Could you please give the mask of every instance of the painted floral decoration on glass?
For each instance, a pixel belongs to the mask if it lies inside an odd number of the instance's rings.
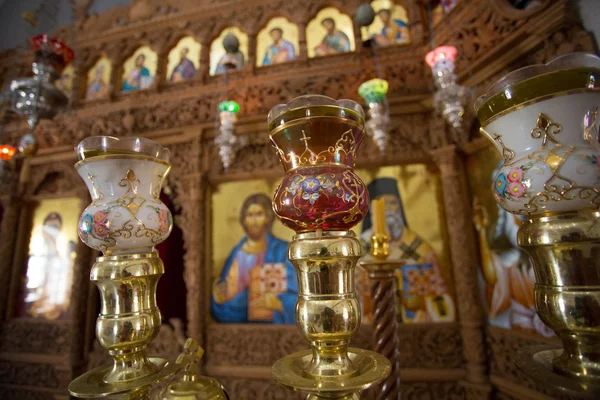
[[[500,199],[506,199],[527,197],[528,180],[525,174],[534,164],[530,162],[519,167],[514,167],[509,170],[508,175],[502,172],[497,175],[494,186],[495,192]]]

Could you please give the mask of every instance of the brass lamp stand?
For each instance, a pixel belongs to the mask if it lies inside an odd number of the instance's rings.
[[[550,382],[562,392],[573,396],[594,399],[600,398],[600,212],[590,210],[532,218],[522,225],[518,234],[519,245],[530,255],[536,269],[535,304],[540,318],[557,333],[563,344],[563,348],[552,346],[537,346],[524,349],[517,353],[516,362],[526,373],[541,381]]]
[[[169,150],[152,141],[141,138],[119,138],[102,136],[85,138],[76,148],[79,161],[75,167],[90,191],[92,202],[81,215],[78,226],[79,237],[86,245],[104,253],[92,267],[90,279],[97,284],[101,297],[101,310],[96,326],[96,334],[100,343],[113,356],[113,364],[94,369],[73,380],[69,386],[69,393],[78,398],[150,399],[150,390],[183,368],[183,362],[171,362],[163,358],[147,356],[147,347],[160,331],[161,315],[156,303],[156,288],[159,278],[164,272],[164,266],[154,246],[165,240],[172,230],[172,214],[159,198],[163,182],[170,169]],[[212,399],[216,400],[227,399],[216,380],[202,379],[189,371],[187,366],[182,385],[171,385],[167,391],[159,394],[158,399],[184,398],[188,400]],[[194,360],[203,352],[193,341],[187,340],[186,351]]]
[[[69,386],[70,393],[74,396],[82,398],[108,397],[116,399],[146,399],[152,386],[171,376],[182,367],[163,358],[148,357],[146,348],[158,333],[161,322],[155,294],[158,279],[164,272],[164,266],[157,253],[140,254],[100,257],[92,268],[91,279],[98,286],[101,296],[101,312],[96,325],[97,338],[102,346],[107,349],[113,358],[113,365],[96,368],[75,379]]]
[[[512,72],[498,81],[478,101],[476,107],[482,133],[491,140],[501,154],[504,162],[495,178],[493,190],[499,204],[509,212],[527,216],[518,233],[518,243],[531,257],[536,275],[535,306],[540,319],[553,330],[562,341],[562,348],[540,346],[522,349],[517,353],[515,361],[521,369],[546,387],[574,397],[600,399],[600,211],[600,121],[597,116],[600,105],[600,58],[589,54],[576,53],[560,57],[545,65],[535,65]]]
[[[342,400],[357,399],[363,390],[385,379],[390,374],[391,364],[385,357],[373,352],[349,347],[350,339],[360,324],[360,307],[355,293],[354,276],[356,264],[362,253],[359,240],[350,229],[362,220],[368,208],[368,193],[364,184],[353,172],[355,154],[364,136],[364,113],[357,103],[347,100],[337,100],[317,95],[298,97],[289,103],[274,107],[269,114],[270,138],[286,171],[285,177],[274,195],[273,208],[283,224],[295,230],[296,234],[289,246],[289,258],[298,274],[299,297],[296,307],[296,324],[313,349],[286,356],[272,366],[272,377],[283,386],[308,393],[307,400],[330,399]]]

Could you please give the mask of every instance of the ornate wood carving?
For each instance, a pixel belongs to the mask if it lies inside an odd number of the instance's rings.
[[[445,399],[456,400],[461,399],[465,399],[465,391],[463,387],[456,382],[406,382],[405,380],[401,386],[401,398],[405,400]]]
[[[294,326],[277,326],[234,324],[210,324],[207,331],[206,356],[206,364],[212,366],[270,366],[278,359],[293,352],[308,349],[309,345]],[[438,324],[424,324],[402,325],[398,327],[398,337],[402,368],[459,368],[463,367],[462,354],[462,345],[459,325],[455,323],[442,323]],[[354,336],[352,346],[371,349],[373,327],[364,324]],[[269,337],[268,341],[263,339]]]
[[[185,253],[184,258],[184,270],[187,293],[187,314],[188,322],[187,335],[195,339],[199,344],[203,345],[204,341],[203,327],[205,326],[208,309],[208,297],[205,290],[207,278],[211,272],[206,268],[198,268],[203,264],[205,247],[204,238],[207,217],[204,208],[205,195],[206,189],[202,187],[201,164],[201,138],[196,138],[189,142],[180,143],[169,146],[173,168],[169,181],[174,189],[174,202],[180,209],[180,214],[176,222],[182,231],[183,235]]]
[[[71,322],[69,332],[70,362],[72,366],[79,366],[82,362],[82,356],[86,353],[85,344],[88,342],[84,339],[87,331],[88,318],[86,318],[87,302],[90,291],[95,289],[89,280],[90,272],[93,263],[92,256],[93,251],[82,242],[77,242],[76,257],[73,267],[73,274],[71,288],[71,294],[69,316]],[[82,201],[81,212],[88,204],[88,194],[86,190],[86,193],[80,193],[84,196]]]
[[[594,45],[592,37],[579,26],[570,26],[557,31],[547,37],[544,41],[543,47],[529,56],[525,64],[533,64],[546,63],[559,56],[575,52],[594,52]]]
[[[459,318],[461,326],[461,333],[463,345],[463,352],[466,364],[468,382],[482,385],[481,393],[473,398],[484,398],[487,391],[486,364],[486,353],[483,329],[485,322],[478,290],[477,272],[475,267],[479,263],[476,250],[476,245],[471,218],[468,189],[463,161],[459,156],[454,146],[449,146],[433,151],[432,155],[440,170],[443,189],[443,198],[447,216],[449,241]],[[476,390],[472,385],[469,392]]]
[[[0,353],[6,354],[0,362],[0,384],[35,386],[46,389],[53,388],[62,393],[73,376],[73,371],[83,357],[83,350],[86,320],[84,314],[87,302],[90,259],[91,250],[81,243],[77,247],[77,256],[74,266],[69,316],[67,320],[48,321],[30,318],[9,319],[0,323]],[[11,281],[13,285],[21,285],[21,280],[12,275],[20,273],[20,263],[26,259],[20,256],[18,264],[13,263],[13,255],[6,255],[9,250],[13,252],[19,230],[28,235],[27,230],[17,229],[19,219],[22,224],[27,218],[21,218],[27,211],[27,202],[23,199],[41,198],[49,196],[78,196],[87,200],[88,194],[73,166],[72,161],[32,165],[28,162],[21,165],[23,171],[22,176],[30,178],[24,182],[14,181],[15,190],[11,197],[4,197],[4,204],[8,206],[3,221],[3,241],[12,242],[13,249],[0,249],[4,261],[2,267],[2,306],[7,307],[14,303],[15,298],[6,298],[18,292],[17,288],[9,287],[7,281]],[[38,395],[23,392],[23,398],[34,398]],[[26,243],[29,238],[23,237],[20,242]],[[22,353],[29,354],[23,358]],[[83,206],[87,201],[81,201]],[[11,271],[10,266],[16,267]]]
[[[2,237],[0,241],[0,320],[4,319],[7,312],[6,308],[9,302],[8,296],[10,292],[11,269],[13,262],[15,248],[17,241],[17,235],[18,225],[22,207],[22,200],[17,196],[11,195],[16,188],[13,184],[13,187],[7,188],[12,191],[2,192],[8,194],[1,197],[3,210],[0,230]],[[16,175],[7,179],[19,179]]]
[[[361,147],[358,159],[357,168],[365,168],[384,165],[394,165],[432,161],[427,151],[432,145],[429,141],[427,122],[429,114],[422,113],[420,114],[404,115],[394,118],[385,155],[381,155],[375,143],[371,139],[366,140]],[[251,176],[261,176],[268,175],[276,177],[283,176],[279,161],[270,143],[266,123],[262,126],[248,133],[248,144],[238,152],[236,158],[226,173],[223,169],[221,159],[217,156],[209,156],[208,177],[211,181],[217,182],[242,178],[247,179]],[[213,135],[207,135],[203,142],[204,151],[209,154],[218,155]]]
[[[0,325],[0,353],[33,353],[49,355],[61,355],[68,353],[70,344],[69,331],[69,326],[64,324],[34,320],[21,319],[6,321]]]
[[[524,374],[520,371],[514,362],[514,355],[517,350],[526,346],[553,343],[551,344],[557,344],[561,343],[556,339],[547,339],[537,335],[513,331],[495,327],[488,327],[486,337],[489,350],[490,372],[492,377],[497,376],[508,379],[518,385],[543,393],[552,398],[559,400],[565,400],[569,398],[546,389]]]
[[[305,0],[299,8],[298,2],[282,0],[247,0],[242,8],[233,5],[237,0],[135,0],[128,6],[114,8],[100,15],[87,15],[91,0],[76,0],[78,62],[75,86],[85,87],[86,73],[103,53],[112,60],[114,69],[111,79],[114,89],[109,99],[87,103],[80,98],[85,90],[76,90],[73,109],[39,125],[36,132],[41,150],[23,192],[24,198],[70,195],[86,197],[88,193],[72,166],[75,158],[71,158],[73,146],[88,135],[151,136],[171,148],[173,166],[169,181],[177,208],[181,211],[176,221],[183,231],[188,318],[187,333],[205,347],[207,367],[258,366],[266,368],[282,356],[309,347],[294,326],[260,326],[209,324],[210,265],[210,237],[209,184],[267,174],[282,175],[269,143],[265,117],[270,107],[305,93],[318,93],[337,98],[358,98],[356,91],[362,81],[377,75],[371,52],[360,48],[356,52],[308,60],[304,28],[322,7],[333,6],[352,16],[361,0]],[[370,139],[362,146],[358,168],[419,162],[436,163],[441,171],[460,323],[444,324],[402,325],[398,330],[402,369],[466,369],[466,382],[402,382],[403,399],[437,399],[490,398],[490,387],[486,381],[486,344],[483,333],[484,321],[477,290],[475,267],[478,263],[472,234],[464,168],[454,146],[465,147],[478,135],[459,137],[450,135],[443,120],[431,112],[429,102],[433,86],[423,57],[429,48],[423,2],[406,1],[413,44],[377,50],[380,71],[390,84],[389,100],[392,118],[387,154],[382,157]],[[589,36],[568,18],[568,0],[543,1],[540,7],[523,11],[508,9],[505,0],[460,1],[447,20],[435,26],[436,42],[460,46],[458,73],[481,92],[507,71],[528,63],[548,61],[553,56],[576,50],[593,50]],[[213,39],[227,26],[237,26],[248,32],[251,43],[270,18],[281,15],[300,26],[300,53],[297,61],[258,69],[250,62],[243,70],[232,73],[224,86],[222,76],[208,76],[208,50]],[[191,35],[203,45],[202,64],[196,78],[181,84],[170,84],[160,75],[149,90],[125,94],[118,93],[122,63],[139,45],[150,45],[163,62],[182,35]],[[54,355],[70,353],[71,365],[83,349],[67,344],[83,335],[82,325],[48,325],[11,321],[0,326],[0,350]],[[225,174],[214,143],[217,103],[226,96],[242,105],[238,132],[249,136],[249,144],[241,150],[229,171]],[[220,377],[233,398],[286,399],[296,395],[271,381],[241,377]],[[506,356],[518,342],[490,329],[488,340],[491,373],[515,381],[522,380]],[[6,279],[4,263],[12,250],[10,233],[15,231],[19,206],[8,197],[1,197],[10,210],[4,213],[0,246],[0,294]],[[0,56],[0,73],[3,81],[30,74],[32,55],[27,51],[11,51]],[[150,353],[174,356],[179,350],[181,335],[174,330],[158,336]],[[78,246],[76,282],[86,282],[91,255]],[[11,117],[4,131],[6,140],[15,142],[25,129],[22,119]],[[353,346],[371,348],[372,326],[362,326],[354,337]],[[0,388],[0,397],[47,398],[47,394]],[[72,310],[72,320],[83,319],[84,289],[75,297],[79,307]],[[105,362],[106,351],[100,347],[90,359],[89,367]],[[44,363],[25,367],[54,377]],[[21,193],[4,187],[0,182],[0,193]],[[506,52],[518,43],[518,51]]]
[[[73,153],[73,160],[69,161],[45,163],[31,166],[28,175],[29,179],[23,185],[25,189],[23,195],[25,197],[35,196],[42,197],[50,195],[63,194],[67,196],[76,196],[88,199],[87,190],[80,177],[74,168],[75,158]]]
[[[295,400],[301,400],[306,398],[306,394],[297,393],[283,387],[272,380],[245,379],[226,377],[217,377],[218,381],[223,385],[231,399],[253,399],[276,400],[284,399]]]
[[[271,366],[276,360],[294,352],[308,349],[309,345],[294,325],[278,326],[267,326],[223,324],[212,324],[208,327],[206,361],[207,365],[216,366],[239,366],[243,365],[262,366]]]
[[[441,323],[437,324],[420,324],[408,325],[402,324],[399,326],[398,336],[401,365],[401,368],[461,368],[463,364],[462,356],[463,346],[460,327],[457,323]]]
[[[32,400],[56,400],[57,398],[55,394],[51,392],[45,392],[8,387],[4,387],[0,386],[0,398],[7,399]]]
[[[0,384],[6,384],[35,387],[54,389],[55,388],[66,387],[71,377],[68,369],[60,369],[56,365],[32,363],[17,361],[0,360]]]
[[[42,149],[59,144],[75,145],[85,135],[109,134],[114,135],[133,134],[212,121],[215,117],[216,106],[222,92],[242,104],[242,116],[265,115],[269,108],[278,103],[308,92],[322,93],[335,98],[357,98],[356,90],[360,82],[374,75],[376,70],[369,51],[350,53],[255,69],[253,65],[231,74],[227,88],[222,88],[222,78],[203,75],[183,85],[170,85],[161,81],[164,77],[157,77],[155,89],[125,94],[115,94],[115,102],[82,104],[78,110],[67,117],[59,114],[52,123],[43,123],[38,132]],[[311,0],[297,8],[293,2],[280,0],[255,0],[245,3],[243,11],[226,5],[180,1],[156,2],[138,1],[130,6],[112,9],[100,16],[90,15],[80,26],[84,33],[78,45],[81,55],[80,65],[87,70],[103,51],[115,62],[115,89],[121,63],[140,45],[147,44],[157,51],[161,59],[165,59],[170,49],[183,34],[191,34],[205,46],[205,54],[211,41],[227,25],[236,25],[245,28],[254,40],[257,30],[273,15],[271,10],[277,10],[292,21],[303,25],[324,5],[333,5],[352,15],[359,2],[354,0],[334,2]],[[485,68],[492,51],[496,52],[525,36],[535,26],[533,47],[546,43],[551,46],[546,36],[564,17],[553,25],[540,22],[566,11],[566,0],[557,1],[552,7],[541,6],[527,12],[506,13],[500,3],[505,0],[476,0],[467,6],[461,2],[448,17],[449,22],[436,25],[438,42],[457,42],[463,46],[463,60],[471,60],[471,70]],[[389,101],[413,95],[428,95],[431,91],[430,72],[421,59],[428,45],[422,38],[414,37],[410,46],[379,49],[378,56],[381,71],[390,84]],[[583,43],[578,48],[589,49],[589,37],[580,29],[561,40],[560,32],[553,34],[552,43],[565,42],[558,54],[564,51],[567,42]],[[420,13],[415,11],[416,3],[410,3],[407,8],[417,24]],[[16,136],[20,133],[19,125],[6,128]],[[466,65],[460,65],[459,70],[466,71]],[[411,134],[414,139],[422,136]]]

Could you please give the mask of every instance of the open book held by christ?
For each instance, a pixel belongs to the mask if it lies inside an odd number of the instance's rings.
[[[259,301],[265,298],[268,293],[276,296],[287,291],[287,271],[285,265],[281,263],[268,263],[256,266],[250,272],[248,311],[248,319],[258,321],[273,321],[273,310],[264,307],[264,301]]]

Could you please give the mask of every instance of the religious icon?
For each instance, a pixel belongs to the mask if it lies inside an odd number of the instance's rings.
[[[340,13],[336,8],[327,8],[320,11],[317,15],[307,26],[306,34],[309,57],[315,57],[349,52],[354,50],[354,44],[353,27],[351,19],[347,15]]]
[[[66,96],[70,99],[72,94],[72,85],[74,74],[74,70],[71,63],[63,70],[60,77],[56,82],[56,87]]]
[[[289,42],[282,38],[283,32],[281,28],[274,28],[269,32],[273,42],[268,48],[263,59],[263,65],[268,65],[281,63],[292,60],[296,58],[294,46]]]
[[[108,97],[110,90],[109,80],[112,67],[109,60],[104,57],[98,60],[96,64],[92,67],[88,73],[88,85],[86,91],[86,100],[89,101]]]
[[[216,39],[213,42],[211,46],[211,75],[220,74],[230,70],[238,70],[243,68],[248,55],[248,35],[237,28],[228,28]]]
[[[406,323],[441,322],[455,321],[454,301],[448,293],[447,287],[441,274],[441,264],[435,250],[421,237],[409,229],[396,179],[388,177],[382,177],[375,179],[367,185],[371,200],[380,199],[384,200],[388,233],[391,237],[390,244],[390,249],[396,248],[405,264],[397,273],[398,281],[398,288],[401,292],[401,307],[402,321]],[[361,238],[368,247],[373,230],[370,211],[363,222]]]
[[[78,213],[80,209],[80,202],[77,197],[67,199],[58,199],[42,200],[34,213],[34,224],[29,249],[29,255],[24,280],[22,309],[18,310],[18,314],[54,320],[66,315],[70,300],[72,280],[72,273],[76,256],[77,230]]]
[[[374,0],[371,4],[376,13],[376,17],[374,21],[370,26],[363,28],[362,36],[364,40],[373,39],[378,46],[385,47],[395,44],[404,44],[410,42],[407,13],[406,9],[388,0]]]
[[[200,51],[200,44],[191,37],[185,37],[178,42],[178,43],[171,51],[168,58],[167,75],[170,82],[178,82],[193,78],[196,74],[199,65]]]
[[[290,324],[295,322],[295,306],[297,298],[298,288],[295,270],[287,258],[288,242],[276,237],[272,232],[273,224],[275,220],[270,197],[263,193],[254,193],[245,198],[239,212],[239,222],[244,232],[244,236],[232,249],[226,259],[222,270],[213,287],[211,302],[212,316],[219,322],[239,323],[254,322],[266,322]]]
[[[537,333],[547,337],[553,336],[554,332],[540,320],[535,310],[534,301],[534,293],[535,277],[533,268],[526,253],[517,246],[517,231],[524,217],[511,214],[500,207],[488,193],[475,193],[474,208],[474,222],[478,235],[482,266],[478,272],[482,295],[490,324],[508,329],[514,329]],[[485,181],[480,185],[488,190],[489,186],[482,184],[497,175],[497,170],[490,172],[496,162],[498,169],[502,164],[496,152],[492,150],[493,154],[478,154],[469,162],[479,164],[479,171],[470,177],[487,175]]]
[[[321,23],[327,31],[327,33],[323,39],[321,44],[316,47],[315,50],[316,55],[321,56],[332,54],[344,53],[350,51],[350,41],[347,35],[343,32],[337,29],[336,26],[335,20],[331,18],[324,18]]]
[[[169,80],[171,82],[177,82],[195,77],[196,69],[193,63],[187,58],[189,51],[188,47],[183,47],[180,52],[180,61],[173,71]]]
[[[276,17],[269,21],[267,25],[259,34],[257,38],[257,53],[259,56],[257,59],[257,66],[263,66],[282,63],[296,59],[298,44],[298,27],[282,17]]]
[[[295,24],[291,23],[284,17],[276,17],[271,19],[265,28],[260,31],[257,37],[257,66],[264,66],[282,63],[296,59],[298,46],[298,28]]]
[[[121,91],[125,93],[135,91],[146,89],[151,86],[155,75],[157,58],[156,53],[146,46],[137,50],[130,59],[127,60],[124,66],[124,73]]]

